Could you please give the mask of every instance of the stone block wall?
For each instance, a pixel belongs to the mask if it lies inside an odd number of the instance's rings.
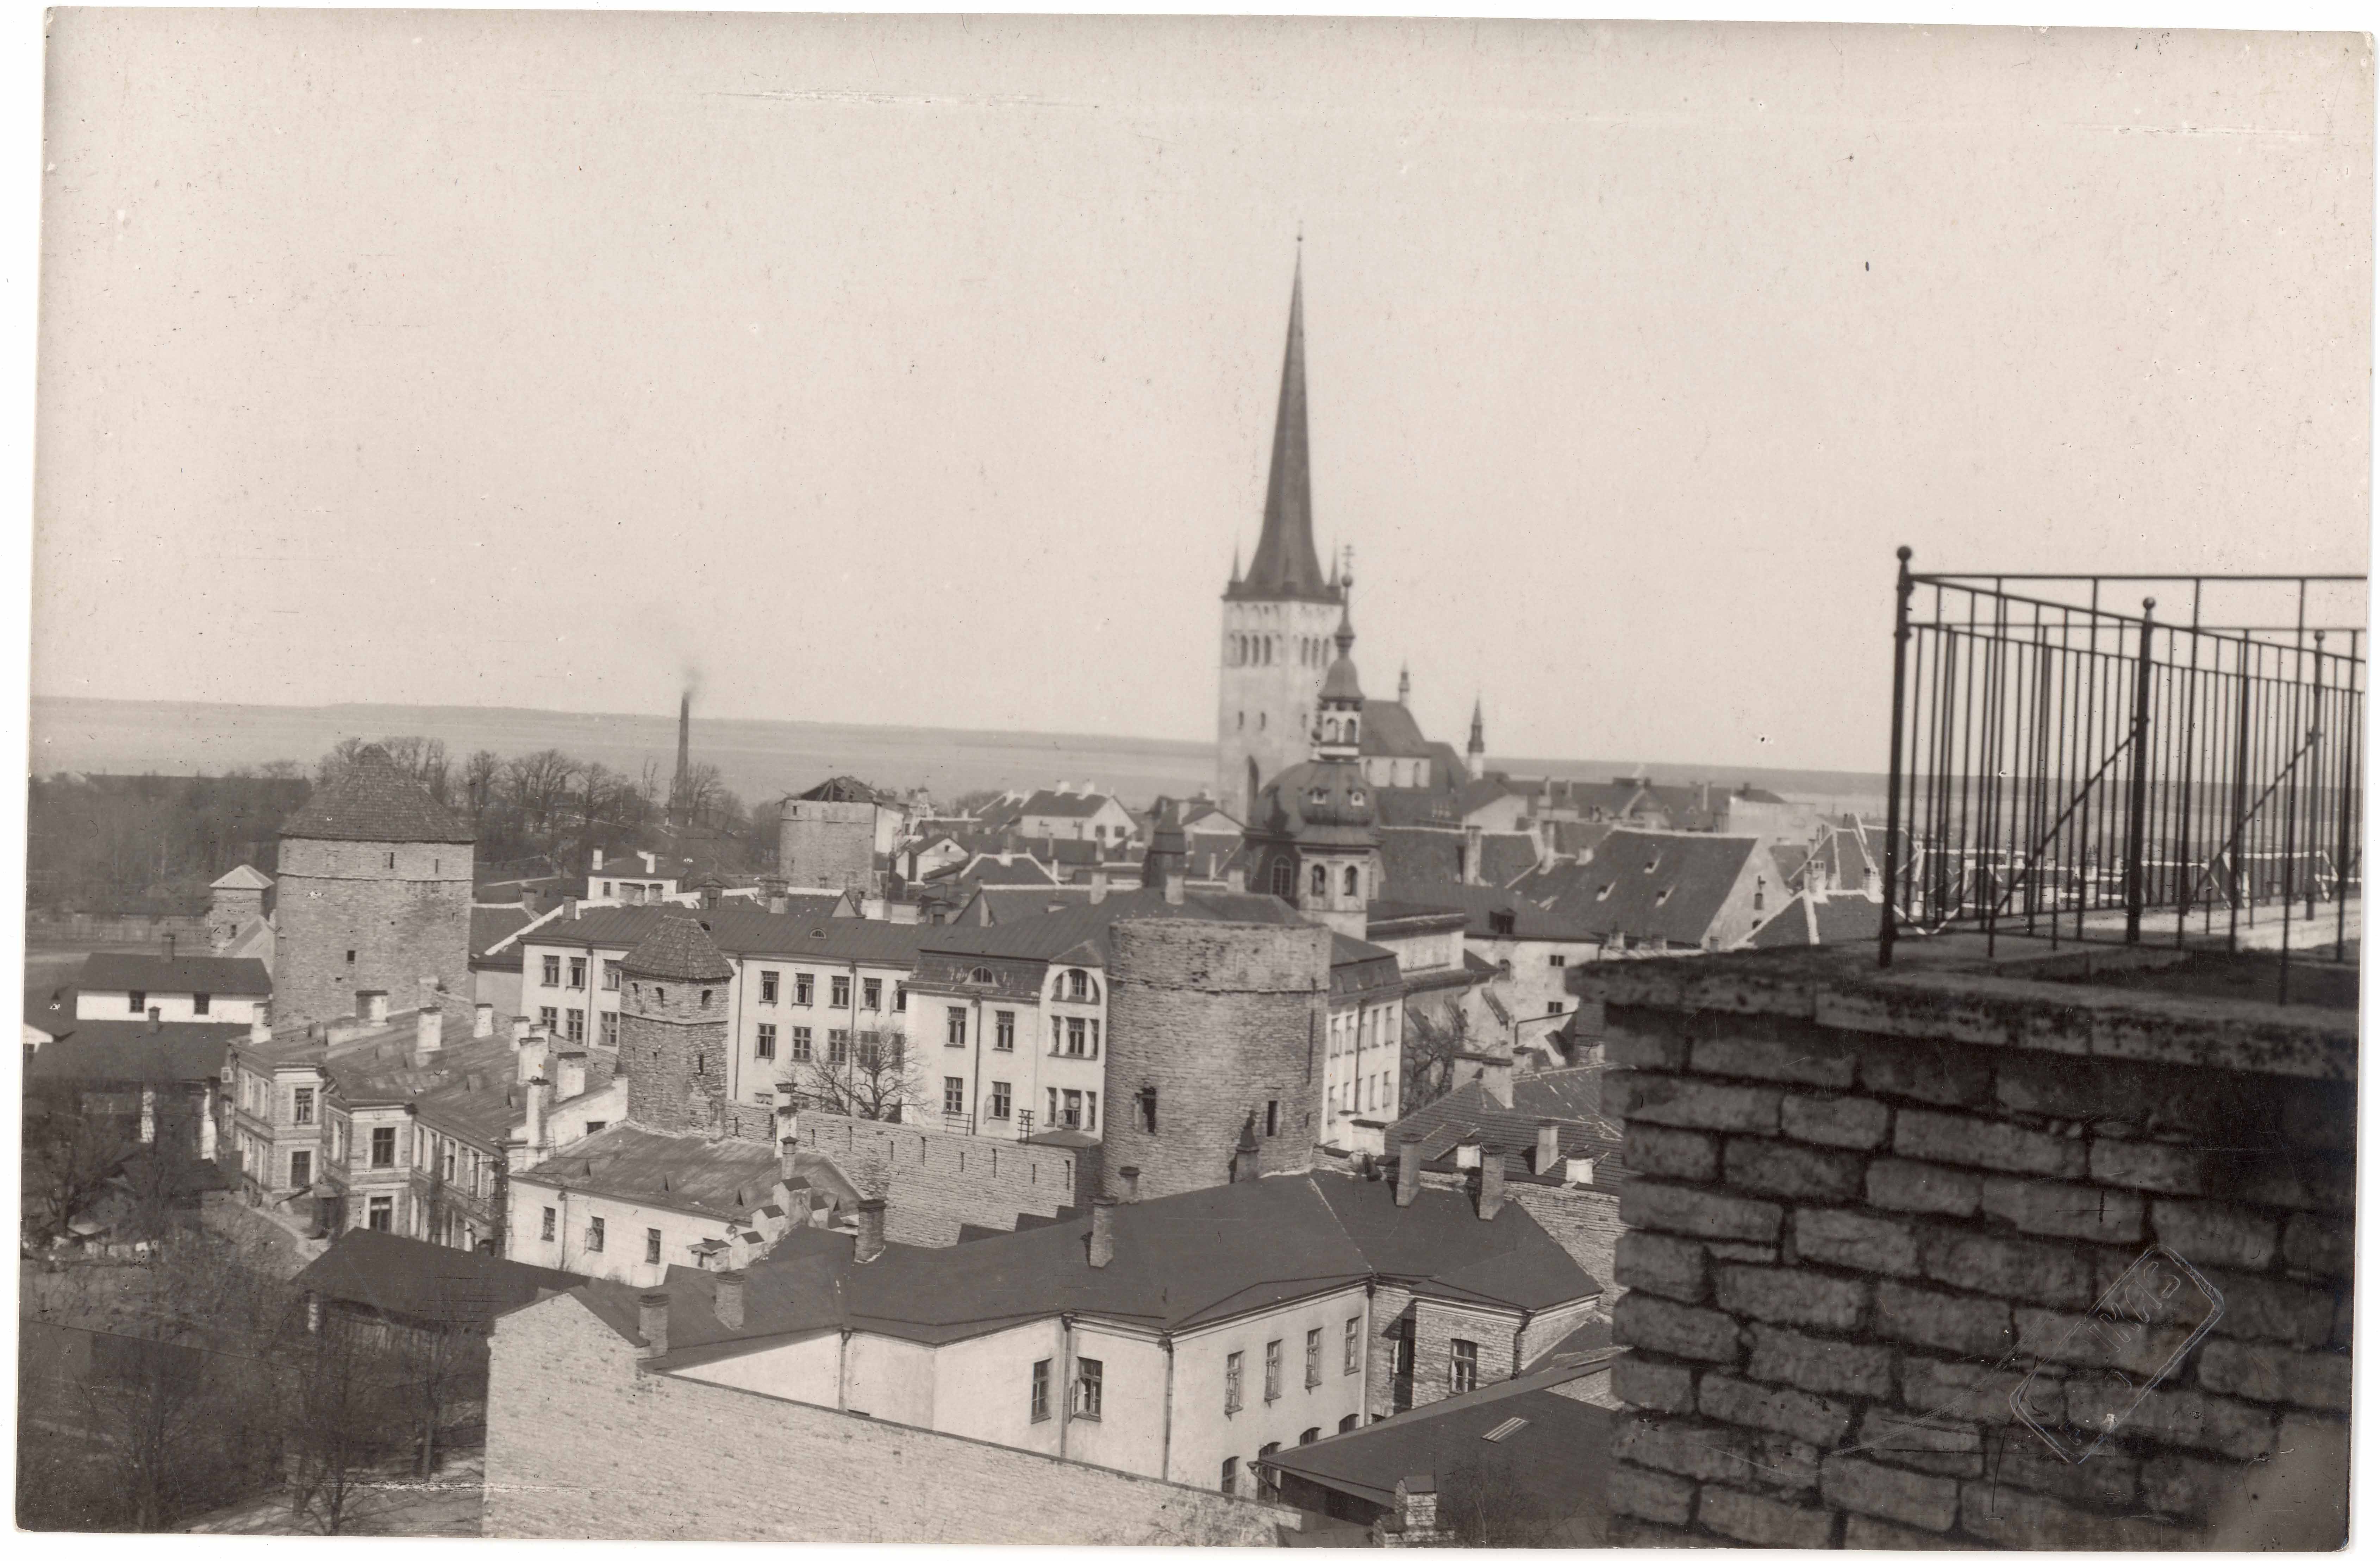
[[[628,1080],[628,1119],[663,1131],[727,1133],[731,1102],[727,1095],[728,989],[724,983],[631,981],[622,1007],[619,1070]]]
[[[1507,1195],[1524,1208],[1602,1288],[1607,1306],[1620,1289],[1614,1274],[1615,1252],[1621,1228],[1617,1193],[1591,1189],[1527,1182],[1516,1179],[1508,1182]]]
[[[870,803],[841,803],[790,799],[783,803],[779,823],[778,872],[793,889],[869,889],[874,883],[876,806]]]
[[[411,1007],[420,976],[435,976],[447,998],[468,1011],[471,990],[468,964],[473,851],[469,844],[338,841],[284,839],[279,845],[273,1019],[277,1028],[353,1017],[358,992],[375,989],[389,994],[393,1007]]]
[[[638,1346],[565,1294],[500,1317],[490,1346],[483,1535],[492,1538],[1020,1543],[1269,1543],[1280,1527],[1299,1524],[1297,1514],[1201,1490],[642,1369]]]
[[[1890,1034],[1872,1003],[1855,1028],[1776,1012],[1609,1003],[1607,1109],[1626,1121],[1617,1279],[1615,1394],[1632,1407],[1615,1428],[1610,1494],[1617,1543],[1888,1547],[2170,1548],[2192,1545],[2330,1547],[2343,1539],[2352,1231],[2353,1083],[2319,1074],[2305,1046],[2276,1058],[2297,1075],[2112,1058],[2094,1035],[2124,1035],[2128,1047],[2221,1059],[2220,1020],[2195,1039],[2179,1016],[2160,1034],[2036,1002],[2031,1010],[1932,1012],[1920,1035]],[[2222,1295],[2214,1329],[2139,1405],[2098,1370],[2109,1337],[2079,1334],[2095,1304],[2152,1245],[2180,1255]],[[2067,1463],[2012,1412],[2010,1395],[2039,1369],[2028,1402],[2114,1433],[2082,1462]],[[2187,1339],[2152,1327],[2124,1335],[2124,1368],[2144,1378]],[[2312,1472],[2338,1458],[2335,1493]]]
[[[930,1131],[888,1122],[807,1111],[796,1116],[791,1131],[799,1148],[824,1154],[865,1193],[886,1198],[886,1239],[907,1245],[946,1246],[957,1243],[961,1224],[1012,1230],[1022,1215],[1054,1217],[1085,1206],[1098,1178],[1099,1152]]]

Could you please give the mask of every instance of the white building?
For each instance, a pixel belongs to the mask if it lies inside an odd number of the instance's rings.
[[[87,958],[79,982],[75,1018],[79,1021],[100,1021],[218,1023],[245,1027],[267,1016],[273,984],[264,963],[259,959],[176,955],[170,948],[164,957],[104,951]]]

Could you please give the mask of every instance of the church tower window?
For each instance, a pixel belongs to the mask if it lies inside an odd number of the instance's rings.
[[[1314,895],[1318,898],[1326,896],[1328,891],[1327,870],[1322,864],[1315,864],[1311,871],[1311,889]]]

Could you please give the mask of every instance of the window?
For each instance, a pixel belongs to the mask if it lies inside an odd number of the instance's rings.
[[[601,989],[616,992],[620,989],[621,983],[618,964],[613,962],[603,962],[599,964]]]
[[[304,1188],[311,1183],[311,1152],[304,1150],[292,1151],[289,1159],[289,1181],[294,1188]]]
[[[1305,1342],[1305,1386],[1310,1390],[1319,1386],[1322,1375],[1322,1349],[1323,1332],[1319,1327],[1308,1330]]]
[[[1451,1394],[1462,1394],[1475,1390],[1478,1384],[1478,1347],[1475,1341],[1457,1338],[1451,1343],[1450,1390]]]
[[[1050,1396],[1051,1360],[1044,1359],[1033,1362],[1031,1370],[1030,1408],[1030,1419],[1035,1422],[1045,1421],[1050,1417]]]
[[[1085,971],[1074,970],[1067,973],[1066,996],[1069,1000],[1079,1001],[1089,1000],[1091,996],[1089,978]]]
[[[550,1006],[541,1006],[539,1010],[540,1025],[549,1032],[557,1029],[559,1024],[559,1010],[557,1007]]]
[[[961,1007],[948,1007],[946,1010],[946,1047],[963,1048],[967,1045],[966,1010]]]
[[[760,976],[759,1001],[765,1005],[773,1005],[778,1002],[779,991],[779,974],[774,972],[763,972]]]
[[[1226,1457],[1221,1463],[1219,1488],[1222,1494],[1237,1495],[1238,1475],[1238,1458]]]
[[[1257,1495],[1260,1500],[1270,1502],[1278,1499],[1278,1471],[1265,1468],[1262,1460],[1271,1458],[1281,1448],[1278,1441],[1266,1443],[1259,1450],[1259,1459],[1257,1470]]]
[[[1268,1403],[1281,1397],[1282,1345],[1281,1339],[1268,1341],[1265,1349],[1265,1373],[1264,1395]]]
[[[1360,886],[1359,869],[1352,865],[1345,868],[1343,876],[1343,895],[1351,899],[1358,897]]]
[[[608,1124],[604,1119],[588,1119],[583,1124],[581,1137],[591,1136],[601,1131]]]
[[[371,1196],[369,1203],[368,1218],[369,1228],[379,1231],[391,1231],[393,1228],[393,1195]]]
[[[137,1015],[145,1013],[145,992],[135,990],[128,993],[128,1011]]]
[[[895,1012],[906,1012],[908,1005],[908,994],[905,983],[896,982],[894,987],[892,1008]]]
[[[1069,1017],[1065,1023],[1065,1054],[1070,1057],[1079,1058],[1087,1056],[1087,1031],[1086,1021],[1079,1017]]]
[[[605,1223],[601,1216],[591,1216],[589,1222],[585,1248],[588,1252],[598,1252],[604,1251]]]
[[[755,1056],[763,1060],[773,1060],[776,1055],[777,1025],[770,1023],[762,1023],[757,1025],[755,1047]]]
[[[795,974],[794,1001],[798,1006],[812,1006],[814,995],[814,977],[807,974]]]
[[[1158,1091],[1154,1084],[1143,1086],[1136,1097],[1143,1131],[1154,1134],[1158,1130]]]
[[[352,967],[357,962],[357,950],[350,949],[345,951],[345,962]]]
[[[1271,874],[1271,891],[1278,898],[1290,899],[1293,891],[1293,865],[1287,858],[1281,858],[1274,862]]]
[[[1062,1119],[1063,1126],[1070,1129],[1080,1129],[1083,1124],[1082,1091],[1069,1089],[1062,1092],[1063,1106]]]
[[[574,957],[569,960],[568,985],[572,989],[583,990],[587,984],[587,961],[583,958]]]
[[[372,1128],[370,1155],[370,1166],[374,1168],[386,1168],[395,1165],[396,1130],[395,1126],[379,1126]]]
[[[793,1026],[791,1030],[789,1054],[790,1059],[798,1062],[809,1062],[812,1057],[812,1029],[808,1026]]]
[[[562,958],[558,955],[541,955],[540,966],[541,985],[547,987],[555,987],[560,985]]]
[[[861,983],[862,1007],[868,1010],[879,1010],[881,1007],[882,983],[880,978],[867,978]]]
[[[301,1086],[295,1090],[293,1099],[293,1122],[297,1125],[312,1125],[315,1119],[315,1090],[311,1087]]]
[[[556,1237],[556,1210],[550,1205],[541,1209],[540,1232],[540,1240],[548,1242],[553,1241]]]
[[[850,1031],[843,1029],[831,1029],[829,1035],[828,1060],[831,1065],[839,1066],[845,1064],[849,1060],[850,1047]]]
[[[211,1014],[211,994],[200,992],[192,995],[193,1015],[203,1016]]]
[[[995,1012],[995,1049],[1001,1051],[1014,1051],[1015,1016],[1012,1010],[1002,1010]]]
[[[851,1004],[851,979],[847,976],[838,975],[832,978],[830,1006],[838,1009],[848,1009]]]
[[[1311,893],[1318,898],[1327,895],[1327,869],[1322,864],[1316,864],[1311,867],[1310,879]]]
[[[1103,1363],[1097,1359],[1078,1358],[1074,1412],[1079,1419],[1099,1420],[1103,1397]]]
[[[1300,1446],[1310,1445],[1318,1440],[1321,1434],[1319,1427],[1310,1427],[1300,1433],[1299,1441]]]
[[[566,1035],[569,1042],[575,1045],[583,1043],[585,1039],[586,1017],[583,1010],[574,1009],[567,1011],[565,1023]]]
[[[1548,954],[1548,963],[1551,968],[1564,968],[1566,964],[1566,954],[1560,952],[1556,952]]]
[[[991,1119],[1002,1120],[1010,1119],[1012,1113],[1011,1084],[1005,1081],[994,1081],[987,1112]]]
[[[945,1076],[943,1080],[943,1112],[950,1116],[962,1116],[965,1111],[965,1080],[961,1076]]]
[[[601,1045],[616,1047],[619,1042],[619,1029],[620,1014],[613,1010],[599,1013],[599,1035]]]
[[[1243,1406],[1244,1351],[1232,1351],[1227,1356],[1225,1374],[1225,1398],[1224,1410],[1227,1414],[1237,1412]]]
[[[712,988],[706,986],[698,988],[698,1001],[700,1008],[708,1009],[711,1004],[713,994]]]
[[[1344,1323],[1342,1347],[1342,1373],[1354,1373],[1359,1369],[1360,1352],[1360,1317],[1350,1316]]]
[[[646,1231],[645,1260],[650,1265],[662,1264],[662,1233],[659,1228],[648,1228]]]
[[[1265,1120],[1265,1133],[1268,1137],[1276,1136],[1278,1131],[1279,1104],[1277,1100],[1269,1100],[1266,1105]]]
[[[1350,1414],[1342,1418],[1337,1428],[1337,1434],[1345,1434],[1358,1428],[1360,1416],[1354,1414]]]
[[[1560,1015],[1567,1011],[1562,1002],[1559,1000],[1549,1000],[1547,1005],[1547,1016]]]

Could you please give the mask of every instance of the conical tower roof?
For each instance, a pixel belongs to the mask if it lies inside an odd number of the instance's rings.
[[[375,744],[360,749],[344,773],[313,792],[306,804],[281,824],[281,838],[419,843],[470,843],[476,836],[469,823],[436,801],[422,783],[395,765],[384,747]]]
[[[729,980],[735,974],[732,967],[692,914],[681,911],[664,914],[656,926],[622,959],[619,968],[626,974],[642,977],[702,982]]]
[[[1336,600],[1340,594],[1322,570],[1313,538],[1302,303],[1302,254],[1294,278],[1262,530],[1245,577],[1231,587],[1229,594],[1238,599]]]

